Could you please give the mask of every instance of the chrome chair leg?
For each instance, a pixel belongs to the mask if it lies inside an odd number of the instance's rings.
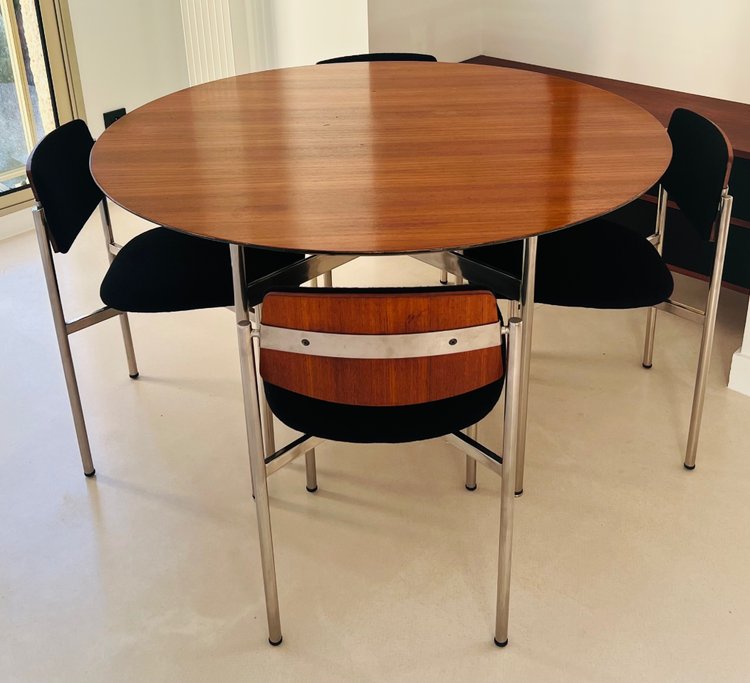
[[[663,251],[663,247],[668,203],[668,195],[663,186],[659,185],[658,192],[655,227],[655,231],[652,237],[655,241],[654,246],[657,252],[661,255]],[[654,307],[650,307],[648,312],[642,364],[644,368],[649,369],[652,367],[657,309]]]
[[[276,451],[274,424],[274,417],[267,401],[262,381],[258,373],[256,375],[257,391],[259,399],[259,403],[262,423],[262,429],[264,449],[264,455],[267,457]],[[256,325],[260,327],[262,320],[262,304],[256,304],[254,308]],[[257,360],[259,356],[259,344],[254,342],[253,347],[257,368]]]
[[[327,271],[323,276],[323,286],[328,288],[333,287],[332,272],[333,271]]]
[[[123,313],[119,315],[120,323],[127,359],[129,376],[133,379],[137,379],[139,375],[130,326],[129,319],[126,313]]]
[[[53,258],[42,220],[38,211],[34,211],[34,218],[36,231],[56,335],[62,362],[66,386],[72,413],[76,435],[85,476],[92,477],[95,473],[77,381],[69,341],[55,270]]]
[[[136,379],[139,375],[129,321],[127,314],[123,312],[120,315],[120,323],[127,359],[129,375],[132,379]],[[112,248],[118,247],[115,242],[111,218],[106,198],[101,201],[99,207],[100,217],[104,233],[105,241],[109,262],[112,263],[115,257],[115,253]]]
[[[642,364],[644,368],[649,369],[652,367],[652,363],[655,337],[655,329],[656,325],[657,309],[653,307],[648,308],[647,318],[646,331]]]
[[[245,291],[245,278],[244,255],[239,246],[230,245],[237,317],[237,328],[245,415],[251,473],[253,479],[258,530],[268,626],[269,642],[273,645],[280,645],[282,639],[269,504],[263,445],[261,420],[253,343],[252,327],[249,319]]]
[[[274,426],[274,416],[266,399],[262,381],[258,377],[258,392],[262,417],[263,438],[264,448],[264,454],[267,456],[275,452],[276,448]]]
[[[440,284],[445,285],[449,284],[448,283],[448,271],[446,270],[441,270],[440,277]]]
[[[515,481],[515,496],[521,496],[523,491],[527,421],[528,392],[530,369],[534,305],[537,244],[537,237],[530,237],[524,241],[524,258],[520,305],[522,313],[523,326],[522,331],[522,356],[519,395],[518,438],[516,456]]]
[[[317,482],[316,459],[315,449],[312,449],[305,454],[306,476],[306,490],[311,493],[317,492],[318,487]]]
[[[465,488],[470,491],[476,490],[477,486],[477,464],[476,460],[468,455],[466,455],[466,475]],[[475,424],[469,427],[466,431],[467,436],[477,442],[478,425]]]
[[[512,546],[513,501],[515,494],[515,473],[518,438],[521,433],[520,419],[521,397],[522,350],[520,341],[525,323],[513,317],[509,322],[510,333],[506,383],[506,390],[504,423],[500,521],[496,619],[494,641],[498,647],[505,647],[508,643],[509,604]]]
[[[716,244],[716,250],[705,315],[694,393],[684,466],[687,470],[694,470],[705,397],[706,385],[710,363],[725,258],[733,198],[725,191],[722,200],[719,228]]]

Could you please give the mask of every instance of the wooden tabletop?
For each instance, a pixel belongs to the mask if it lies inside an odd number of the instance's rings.
[[[311,253],[401,253],[453,249],[512,240],[569,226],[607,212],[635,199],[659,179],[668,163],[672,149],[664,128],[652,115],[625,99],[588,85],[534,72],[467,64],[386,62],[324,65],[267,71],[221,80],[177,92],[135,110],[106,130],[93,148],[91,166],[96,181],[113,201],[150,221],[193,234],[229,242]]]
[[[631,100],[651,113],[666,126],[674,109],[680,107],[692,110],[712,120],[725,132],[733,146],[735,157],[750,159],[750,104],[742,103],[607,78],[485,56],[478,56],[467,61],[471,63],[535,71],[580,81],[609,91]]]

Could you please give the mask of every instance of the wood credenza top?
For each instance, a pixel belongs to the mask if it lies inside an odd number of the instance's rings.
[[[736,157],[750,159],[750,105],[741,103],[606,78],[485,56],[480,56],[466,61],[473,63],[521,69],[563,77],[596,86],[627,98],[650,112],[666,126],[673,110],[680,107],[690,109],[710,119],[724,130],[732,144]]]

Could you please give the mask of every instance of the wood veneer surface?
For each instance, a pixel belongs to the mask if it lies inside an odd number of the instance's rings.
[[[468,64],[400,63],[336,64],[267,71],[217,81],[174,93],[137,109],[106,130],[92,150],[92,172],[105,193],[124,208],[151,221],[197,235],[235,243],[313,253],[405,253],[466,247],[512,240],[565,227],[608,212],[636,198],[657,181],[669,162],[671,147],[665,130],[652,115],[623,98],[584,84],[532,72]]]
[[[426,357],[393,359],[364,359],[336,358],[261,349],[260,372],[264,380],[278,386],[316,399],[352,405],[391,406],[422,403],[449,398],[480,388],[500,379],[504,373],[500,346],[466,352]],[[492,293],[479,291],[446,293],[427,292],[416,294],[317,294],[301,291],[292,293],[271,293],[264,298],[263,325],[315,332],[374,335],[412,334],[455,329],[498,322],[497,303]]]
[[[580,81],[609,91],[631,100],[653,114],[665,127],[674,109],[680,107],[690,109],[712,120],[724,131],[731,142],[736,156],[750,160],[750,104],[737,102],[596,76],[485,56],[479,56],[466,61],[469,63],[528,70]]]

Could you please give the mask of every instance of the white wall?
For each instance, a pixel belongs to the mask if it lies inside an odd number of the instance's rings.
[[[482,38],[481,25],[485,0],[369,0],[369,30],[370,52],[416,52],[432,54],[442,61],[460,61],[482,54]]]
[[[737,391],[750,396],[750,306],[748,310],[743,341],[742,347],[734,354],[732,361],[729,380],[729,387]]]
[[[746,33],[750,27],[750,0],[626,0],[483,0],[484,14],[482,21],[482,52],[487,55],[743,102],[750,103],[750,72]]]
[[[102,113],[125,105],[129,111],[142,104],[188,85],[186,60],[179,0],[69,0],[69,5],[87,118],[94,137],[103,131]],[[34,228],[29,209],[0,217],[0,239]]]
[[[103,130],[102,113],[123,106],[129,111],[147,102],[188,85],[187,68],[179,0],[68,0],[88,123],[95,137]]]
[[[245,0],[250,3],[247,14],[251,42],[255,42],[254,68],[279,68],[312,64],[320,60],[341,55],[368,52],[368,31],[367,0]],[[265,42],[265,48],[257,46],[261,39]]]

